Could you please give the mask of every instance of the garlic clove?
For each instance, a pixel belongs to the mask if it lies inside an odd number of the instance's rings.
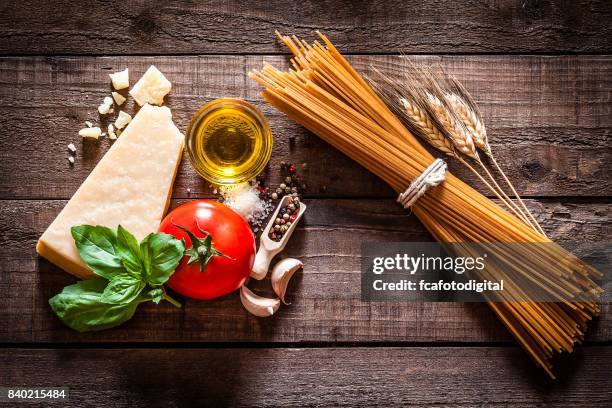
[[[303,268],[303,263],[297,259],[293,258],[287,258],[278,262],[274,267],[271,276],[271,283],[274,291],[283,303],[287,304],[284,300],[288,284],[291,278],[299,269]]]
[[[247,311],[256,316],[261,317],[268,317],[273,315],[279,308],[281,303],[278,298],[272,299],[259,296],[254,293],[244,285],[240,288],[240,298],[243,305]]]

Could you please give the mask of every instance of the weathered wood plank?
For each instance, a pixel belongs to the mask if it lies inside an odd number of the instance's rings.
[[[258,85],[246,77],[247,70],[260,67],[263,59],[286,67],[286,58],[282,56],[211,56],[207,57],[72,57],[0,58],[0,126],[7,131],[0,133],[0,198],[44,198],[65,199],[71,196],[108,148],[109,141],[84,141],[76,134],[87,119],[98,122],[97,106],[110,89],[107,73],[129,66],[133,82],[153,62],[173,81],[173,91],[167,99],[179,128],[185,130],[192,114],[201,104],[218,97],[229,96],[245,98],[261,107],[270,120],[276,142],[269,182],[279,182],[279,161],[309,162],[311,170],[307,175],[310,197],[392,197],[392,191],[377,178],[331,147],[261,101]],[[440,65],[464,81],[482,107],[496,155],[521,193],[527,196],[612,196],[610,134],[612,119],[610,112],[610,90],[612,86],[612,60],[609,56],[560,57],[517,56],[460,56],[456,57],[417,57],[417,63]],[[184,159],[175,186],[175,197],[188,197],[187,188],[195,195],[210,194],[208,183],[199,178]],[[354,56],[350,59],[361,70],[375,63],[390,72],[397,72],[408,62],[404,56]],[[66,145],[73,141],[78,148],[76,165],[72,168],[68,165]],[[453,171],[477,187],[480,183],[460,165],[452,164]],[[134,114],[135,108],[130,98],[125,110]]]
[[[0,353],[0,379],[5,386],[69,386],[70,399],[61,406],[105,406],[124,407],[167,406],[313,407],[332,406],[452,406],[456,407],[501,406],[609,407],[612,402],[612,371],[609,362],[612,357],[612,347],[584,347],[560,363],[556,370],[560,379],[555,382],[548,381],[518,348],[473,347],[467,348],[432,347],[376,348],[303,348],[161,349],[95,350],[79,349],[3,349]]]
[[[46,301],[76,279],[34,254],[35,241],[64,205],[65,201],[0,200],[0,342],[64,342],[132,341],[136,342],[233,341],[315,342],[356,341],[378,342],[511,341],[510,336],[487,307],[481,304],[437,303],[365,303],[360,300],[360,250],[362,242],[431,241],[430,237],[414,216],[409,216],[392,200],[326,200],[307,200],[308,211],[282,256],[300,258],[305,264],[305,271],[296,276],[290,286],[288,298],[292,305],[281,309],[272,319],[259,319],[249,315],[242,307],[236,293],[211,302],[181,299],[185,306],[179,310],[167,304],[141,306],[133,320],[117,329],[91,334],[78,334],[64,327],[53,315]],[[575,239],[598,242],[609,238],[612,224],[610,218],[611,204],[558,202],[554,200],[530,201],[529,204],[551,238],[561,241]],[[612,340],[612,305],[604,304],[602,316],[589,329],[588,341]],[[269,280],[252,285],[259,293],[271,295]]]
[[[478,52],[608,52],[612,49],[610,22],[612,11],[607,1],[540,2],[536,1],[523,2],[510,0],[490,2],[462,2],[460,7],[451,0],[430,0],[417,2],[393,1],[362,2],[357,5],[350,1],[296,3],[277,1],[133,2],[58,1],[45,3],[28,0],[17,2],[5,2],[0,11],[0,54],[133,54],[272,53],[282,51],[273,35],[275,29],[312,37],[316,28],[329,35],[341,50],[360,53],[393,52],[455,53]]]

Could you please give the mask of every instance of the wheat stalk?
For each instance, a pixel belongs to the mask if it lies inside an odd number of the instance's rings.
[[[420,131],[418,135],[433,147],[457,159],[478,177],[479,180],[516,215],[523,220],[525,220],[524,216],[511,205],[509,205],[507,195],[504,199],[498,190],[493,186],[472,166],[460,156],[457,153],[458,146],[463,146],[463,150],[476,156],[478,162],[481,163],[475,150],[474,144],[469,142],[469,135],[452,123],[456,123],[445,109],[439,108],[437,113],[441,116],[444,115],[444,118],[439,118],[441,123],[445,123],[448,127],[447,131],[454,135],[454,139],[452,140],[444,135],[432,122],[425,111],[419,108],[416,104],[412,103],[405,98],[400,98],[400,103],[405,107],[402,112],[402,116],[412,123],[412,127],[418,127]],[[485,170],[491,179],[495,181],[485,167]]]
[[[475,104],[471,101],[465,101],[470,98],[466,91],[463,92],[467,96],[463,98],[457,94],[451,93],[446,94],[448,100],[450,105],[455,111],[463,123],[465,127],[472,134],[475,145],[484,152],[490,158],[501,175],[522,207],[525,213],[530,218],[526,221],[545,236],[545,233],[536,219],[527,207],[515,188],[497,162],[492,153],[488,140],[484,124],[480,118],[480,113],[476,111]]]
[[[503,190],[481,160],[477,151],[478,146],[484,147],[485,151],[489,151],[485,128],[475,105],[473,109],[468,106],[462,107],[463,114],[452,106],[459,101],[460,96],[442,89],[440,82],[428,71],[417,71],[416,67],[412,66],[405,74],[405,81],[401,82],[390,77],[373,67],[371,67],[379,80],[368,79],[370,83],[396,113],[405,119],[405,123],[411,132],[425,141],[433,147],[457,159],[479,178],[493,194],[504,203],[506,207],[520,219],[535,230],[537,223],[533,223],[528,216]],[[477,162],[490,181],[486,180],[478,171],[461,157],[462,155]],[[453,83],[449,78],[449,83],[446,87],[453,90],[462,89],[460,83]],[[468,119],[471,114],[474,120]]]
[[[493,176],[482,162],[476,150],[476,140],[482,145],[483,139],[488,147],[488,144],[481,133],[474,139],[470,130],[479,127],[470,122],[468,127],[462,120],[458,113],[452,106],[452,101],[447,98],[448,93],[439,92],[440,97],[431,94],[427,94],[427,99],[435,116],[448,137],[459,152],[472,159],[477,162],[491,182],[492,185],[485,181],[477,171],[465,161],[458,157],[456,157],[482,180],[506,206],[511,211],[528,225],[536,230],[536,224],[532,223],[529,218],[520,207],[515,204],[499,185]],[[480,129],[484,129],[481,123]]]
[[[457,159],[478,177],[480,181],[518,217],[533,228],[533,226],[522,212],[509,198],[498,185],[493,177],[482,163],[476,151],[474,143],[468,133],[458,125],[457,119],[453,117],[452,112],[444,108],[443,102],[429,93],[428,98],[432,103],[437,116],[437,121],[443,126],[448,137],[444,134],[433,124],[425,110],[419,108],[416,103],[412,103],[405,98],[400,98],[400,102],[404,108],[402,114],[411,124],[412,128],[419,128],[418,135],[433,147]],[[493,184],[488,181],[472,166],[459,155],[457,151],[476,160],[481,166]]]
[[[372,68],[378,79],[376,81],[368,79],[371,84],[397,114],[405,119],[405,123],[411,132],[425,141],[433,147],[448,155],[456,158],[465,166],[513,213],[528,225],[532,226],[525,215],[520,210],[507,196],[497,184],[495,180],[485,167],[483,168],[493,184],[488,181],[472,166],[461,157],[460,153],[475,160],[482,165],[473,141],[468,131],[449,106],[444,94],[433,77],[429,75],[423,79],[430,85],[426,89],[422,86],[417,86],[416,69],[409,70],[406,74],[406,81],[401,82],[386,75],[373,67]]]

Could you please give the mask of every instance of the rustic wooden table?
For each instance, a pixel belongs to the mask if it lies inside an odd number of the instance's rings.
[[[557,362],[558,381],[552,383],[529,359],[487,307],[480,304],[428,303],[366,303],[359,301],[360,244],[365,241],[432,241],[422,225],[395,203],[393,191],[361,167],[262,102],[258,86],[245,75],[265,61],[287,67],[286,50],[273,38],[275,29],[312,38],[314,29],[323,30],[360,70],[374,62],[389,70],[400,69],[410,57],[420,63],[439,64],[462,80],[483,108],[493,148],[548,234],[555,240],[604,240],[610,237],[611,177],[612,7],[608,1],[468,1],[457,4],[449,0],[351,2],[347,1],[301,2],[273,1],[184,3],[160,2],[29,1],[3,2],[0,8],[0,334],[0,386],[70,386],[71,405],[145,406],[150,405],[330,406],[335,405],[521,405],[610,406],[612,402],[612,307],[604,303],[601,317],[591,325],[585,345]],[[167,305],[141,307],[134,319],[119,328],[92,334],[79,334],[64,327],[52,314],[46,300],[75,279],[34,254],[34,243],[106,151],[110,141],[84,142],[76,134],[87,119],[99,122],[96,107],[110,89],[108,73],[129,67],[132,80],[138,77],[153,63],[174,83],[167,101],[181,130],[185,130],[190,116],[201,104],[221,96],[240,97],[259,105],[271,123],[276,143],[267,181],[279,182],[279,161],[309,162],[307,201],[309,210],[285,253],[302,259],[306,266],[289,291],[292,304],[270,319],[253,318],[242,307],[236,293],[210,303],[184,299],[180,312]],[[212,197],[211,191],[184,159],[175,184],[173,205],[192,198]],[[78,148],[76,165],[68,166],[66,145],[72,141]],[[456,165],[452,170],[478,187],[478,183]]]

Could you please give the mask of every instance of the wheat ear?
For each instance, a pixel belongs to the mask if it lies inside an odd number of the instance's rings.
[[[490,158],[500,174],[520,204],[531,221],[528,223],[545,236],[546,235],[541,226],[526,205],[510,181],[493,156],[488,140],[484,124],[481,120],[479,114],[471,107],[471,103],[465,101],[465,99],[455,94],[447,94],[449,103],[463,123],[467,130],[471,132],[475,145],[484,152]]]
[[[455,111],[457,115],[472,136],[474,143],[478,149],[482,150],[486,155],[491,156],[492,153],[489,145],[485,127],[479,116],[468,105],[461,97],[452,93],[446,94],[446,96],[451,106]]]
[[[519,206],[514,203],[497,182],[493,176],[483,163],[480,158],[476,150],[476,138],[473,138],[469,129],[462,121],[460,116],[451,105],[451,101],[445,96],[448,94],[439,92],[440,97],[429,94],[428,99],[431,109],[435,114],[438,121],[459,152],[476,161],[489,179],[492,184],[485,183],[505,205],[518,217],[533,229],[536,229],[536,224],[534,224]],[[461,162],[474,172],[474,168],[463,161]],[[484,139],[479,138],[479,143]],[[483,177],[479,177],[482,181]],[[482,130],[485,127],[481,126]]]
[[[436,115],[436,118],[445,130],[454,147],[461,153],[478,161],[480,160],[472,138],[469,133],[465,132],[457,121],[457,120],[445,107],[442,101],[434,95],[428,94],[428,101]]]
[[[475,142],[469,132],[451,107],[445,93],[434,76],[428,70],[420,74],[412,65],[405,75],[405,81],[400,81],[383,73],[375,67],[371,68],[378,81],[373,81],[366,75],[366,79],[396,113],[403,118],[408,129],[414,134],[424,140],[433,147],[457,159],[476,175],[495,196],[502,201],[509,210],[528,225],[533,226],[515,203],[508,197],[485,167],[482,167],[494,185],[490,183],[473,167],[460,157],[460,153],[475,160],[482,165],[475,146]],[[423,86],[417,77],[422,77]]]
[[[418,135],[433,147],[447,154],[456,158],[464,165],[499,199],[518,217],[529,225],[533,227],[514,203],[505,194],[485,167],[482,167],[495,186],[491,185],[480,173],[456,152],[460,152],[467,156],[472,158],[482,165],[474,144],[468,133],[457,124],[457,120],[444,108],[442,102],[430,94],[428,98],[432,103],[429,109],[435,111],[437,122],[443,126],[448,137],[443,134],[431,121],[428,114],[414,103],[412,103],[405,98],[400,98],[400,102],[404,108],[402,115],[411,123],[411,127],[419,129]]]
[[[429,119],[425,112],[416,105],[411,103],[406,98],[400,98],[400,102],[404,108],[403,115],[415,125],[419,127],[421,131],[419,135],[429,143],[433,147],[450,156],[456,156],[453,145],[433,124]]]

